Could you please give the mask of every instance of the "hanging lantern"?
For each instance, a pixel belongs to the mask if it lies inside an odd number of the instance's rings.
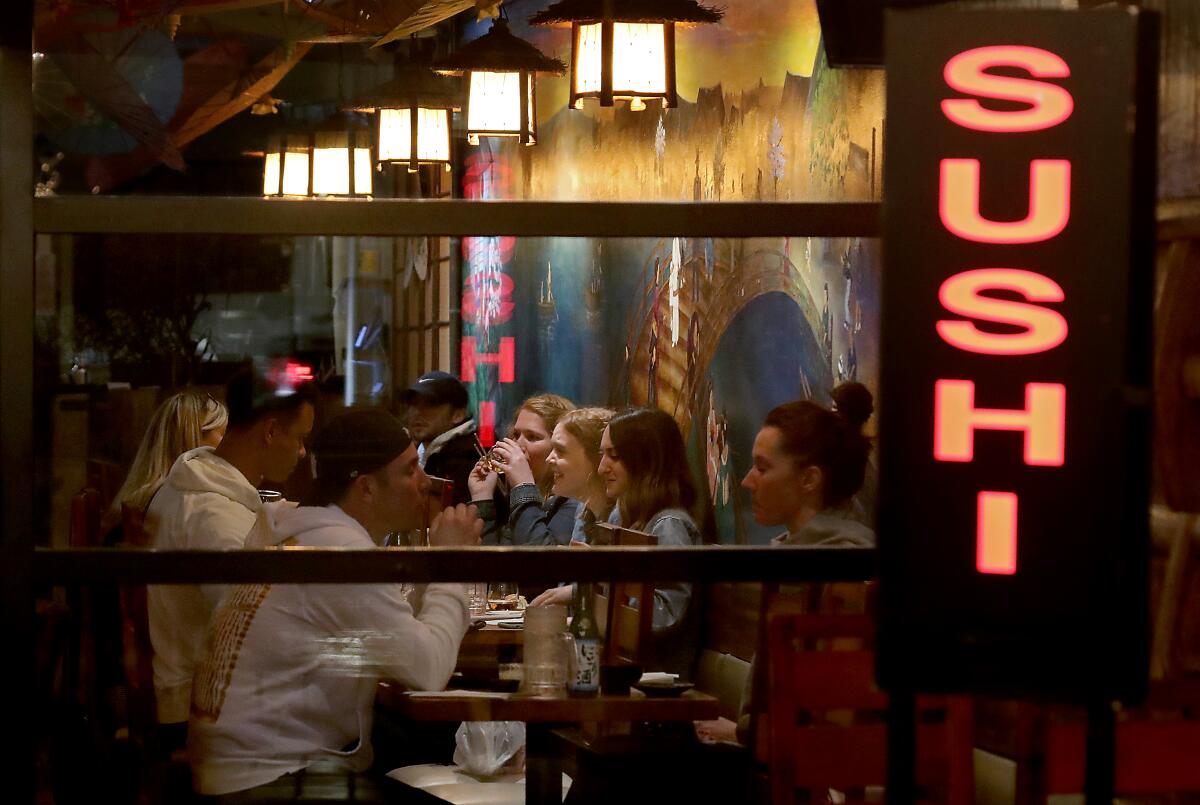
[[[701,5],[693,0],[562,0],[531,17],[530,24],[549,26],[572,26],[571,86],[569,106],[581,110],[584,98],[597,98],[601,106],[612,107],[615,100],[628,100],[630,110],[645,110],[647,101],[660,100],[664,107],[677,107],[675,60],[675,26],[717,23],[725,12]]]
[[[372,166],[369,126],[356,115],[338,113],[314,130],[289,129],[272,136],[264,153],[263,196],[369,196],[372,191]]]
[[[408,69],[352,106],[353,111],[377,112],[376,160],[382,163],[407,164],[409,172],[416,172],[419,165],[442,164],[448,172],[451,168],[452,113],[458,109],[453,88],[447,79],[441,78],[426,69]]]
[[[311,196],[333,195],[338,196],[369,196],[372,191],[371,131],[369,125],[357,115],[349,113],[337,113],[313,133]]]
[[[286,131],[272,136],[269,140],[264,156],[264,170],[263,195],[268,197],[277,196],[306,196],[310,194],[311,182],[311,134],[300,131]]]
[[[567,67],[560,61],[544,55],[535,46],[511,33],[506,20],[496,19],[486,34],[468,43],[454,53],[435,62],[434,69],[444,75],[468,75],[466,111],[468,142],[476,146],[480,136],[516,137],[524,145],[536,144],[536,119],[535,82],[537,72],[562,75]]]

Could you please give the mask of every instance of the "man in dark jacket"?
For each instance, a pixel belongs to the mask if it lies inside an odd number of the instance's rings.
[[[407,406],[406,417],[409,432],[419,444],[420,461],[427,475],[449,479],[454,483],[454,503],[470,503],[470,495],[467,480],[479,457],[476,447],[477,427],[473,418],[468,415],[469,396],[466,386],[456,377],[446,372],[432,371],[421,376],[401,395],[401,401]]]

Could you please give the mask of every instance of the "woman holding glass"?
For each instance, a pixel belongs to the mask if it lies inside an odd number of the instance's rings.
[[[481,457],[467,480],[472,500],[485,524],[482,545],[564,545],[569,541],[579,504],[572,499],[552,494],[550,472],[546,461],[551,449],[551,435],[560,418],[576,407],[572,402],[558,395],[542,394],[527,398],[519,408],[510,435],[496,444],[489,453]]]

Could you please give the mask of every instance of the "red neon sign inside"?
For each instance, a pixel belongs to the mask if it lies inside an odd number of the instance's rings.
[[[1068,323],[1060,312],[1036,303],[1065,302],[1065,292],[1053,279],[1028,269],[999,267],[967,270],[947,278],[939,287],[939,301],[948,312],[984,322],[1015,326],[1019,333],[992,333],[963,318],[937,321],[936,332],[950,347],[982,355],[1012,356],[1036,354],[1057,348],[1068,337]],[[1075,100],[1064,87],[1037,79],[1069,77],[1071,69],[1059,55],[1037,48],[1005,45],[977,48],[958,53],[947,62],[942,75],[950,89],[979,98],[1028,104],[1026,109],[1007,111],[988,110],[975,98],[953,98],[942,101],[942,112],[952,123],[972,130],[1000,134],[1038,131],[1059,125],[1072,115]],[[976,408],[974,381],[959,379],[938,379],[934,391],[934,459],[946,462],[971,462],[974,458],[974,435],[977,430],[1017,430],[1024,434],[1024,465],[1057,468],[1065,464],[1066,388],[1060,383],[1026,382],[1024,410]],[[1030,244],[1050,240],[1066,229],[1071,213],[1071,162],[1059,159],[1033,159],[1029,165],[1029,200],[1027,217],[1018,221],[993,221],[980,214],[980,162],[973,158],[946,158],[939,163],[939,216],[950,233],[971,242],[1002,245]],[[1017,573],[1020,498],[1015,492],[987,490],[977,493],[976,568],[979,573],[1009,575]],[[987,73],[992,68],[1015,68],[1029,73],[1030,79]],[[1027,302],[988,297],[986,291],[1005,291],[1020,294]]]

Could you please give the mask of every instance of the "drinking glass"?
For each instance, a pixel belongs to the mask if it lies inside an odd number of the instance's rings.
[[[480,582],[467,583],[467,588],[469,603],[469,614],[473,617],[483,616],[487,611],[487,587],[486,583]]]
[[[526,609],[523,645],[524,661],[524,676],[522,690],[530,695],[557,695],[563,693],[566,681],[567,663],[567,642],[569,638],[567,631],[566,607],[561,605],[550,605]]]
[[[516,596],[518,591],[516,583],[506,582],[494,582],[488,585],[487,600],[487,607],[489,611],[516,609]]]

